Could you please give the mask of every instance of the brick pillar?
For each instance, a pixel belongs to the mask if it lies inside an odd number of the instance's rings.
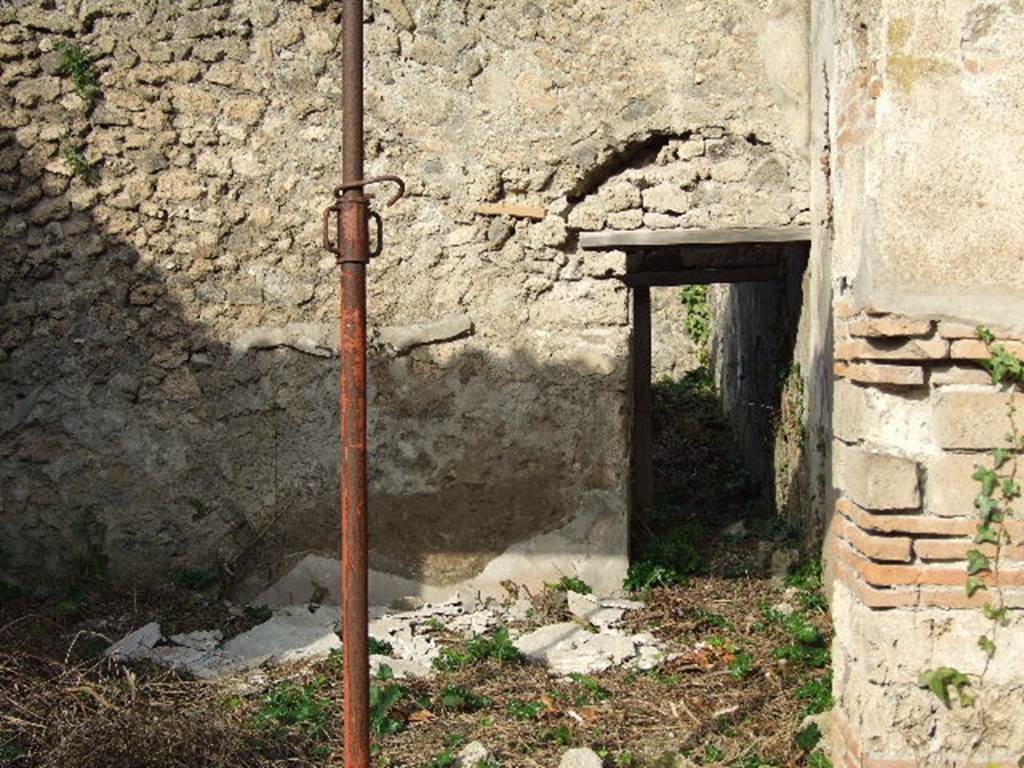
[[[833,468],[838,497],[828,545],[835,575],[832,604],[835,624],[834,689],[837,703],[834,732],[834,765],[891,768],[915,766],[1017,766],[1024,753],[1024,557],[1024,512],[1006,526],[1015,543],[1004,548],[998,577],[986,577],[990,589],[967,597],[965,559],[977,527],[975,465],[991,465],[990,449],[1006,445],[1011,401],[1024,415],[1024,398],[994,386],[978,362],[988,356],[985,346],[974,340],[974,328],[928,318],[862,313],[847,307],[836,324]],[[933,693],[917,685],[922,670],[952,666],[970,676],[977,706],[967,709],[955,701],[948,710]],[[1010,626],[997,630],[997,653],[990,661],[978,645],[978,638],[993,626],[980,610],[999,590],[1010,608]],[[1007,346],[1016,344],[1022,333],[1004,330]]]

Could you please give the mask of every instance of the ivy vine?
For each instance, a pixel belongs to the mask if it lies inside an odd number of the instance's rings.
[[[967,551],[965,588],[968,598],[982,591],[990,591],[992,598],[981,608],[989,624],[987,631],[978,637],[977,645],[988,660],[992,660],[998,649],[996,638],[998,630],[1009,625],[1009,616],[1002,591],[998,584],[998,575],[1003,548],[1012,542],[1006,526],[1006,520],[1014,515],[1013,503],[1022,496],[1018,476],[1019,457],[1024,453],[1024,440],[1016,422],[1016,405],[1012,397],[1008,406],[1011,430],[1006,440],[1009,446],[992,451],[993,467],[977,466],[972,478],[979,483],[979,491],[975,498],[974,505],[979,516],[974,543],[978,546]],[[1024,386],[1024,362],[996,340],[994,335],[988,328],[978,327],[978,336],[986,345],[990,356],[983,364],[990,374],[993,384],[1007,386],[1013,391]],[[931,690],[948,709],[951,705],[951,692],[956,692],[961,706],[972,707],[976,700],[967,690],[972,685],[969,677],[952,666],[925,670],[920,676],[918,684]],[[994,585],[991,591],[985,579],[988,575]]]
[[[710,358],[711,318],[708,297],[708,285],[687,285],[682,288],[679,295],[680,300],[686,309],[684,324],[687,334],[696,346],[699,361],[702,366],[708,366]]]

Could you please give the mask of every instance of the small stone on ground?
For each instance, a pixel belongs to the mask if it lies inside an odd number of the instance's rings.
[[[577,748],[568,751],[563,756],[559,764],[559,768],[602,768],[603,762],[600,756],[592,750],[588,748]]]

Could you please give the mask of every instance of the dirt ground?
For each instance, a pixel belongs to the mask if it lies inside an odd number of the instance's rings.
[[[786,586],[764,577],[693,576],[682,583],[650,590],[645,608],[631,616],[632,629],[651,631],[674,658],[651,672],[618,670],[566,680],[553,679],[544,668],[515,660],[478,659],[427,682],[377,681],[375,765],[446,767],[464,742],[480,740],[495,754],[495,766],[555,766],[567,747],[588,745],[604,756],[609,766],[663,766],[665,753],[687,755],[698,765],[753,767],[806,765],[811,754],[796,739],[803,716],[829,707],[828,622],[812,568],[804,570]],[[152,668],[103,661],[101,652],[111,640],[153,619],[180,630],[219,625],[236,632],[252,621],[231,615],[217,599],[176,586],[144,595],[113,592],[91,595],[71,615],[61,602],[4,604],[0,617],[0,765],[146,767],[340,765],[340,664],[336,658],[209,683],[184,680]],[[453,635],[443,639],[460,649],[466,642]]]
[[[468,640],[437,626],[437,637],[457,662],[427,681],[374,680],[371,705],[375,766],[399,768],[447,768],[467,742],[481,741],[493,755],[475,768],[554,767],[569,747],[586,746],[598,751],[609,768],[681,768],[694,765],[752,768],[829,765],[817,747],[817,726],[800,727],[805,717],[831,708],[830,629],[816,564],[808,563],[784,580],[767,575],[772,552],[794,552],[791,536],[767,512],[723,435],[714,394],[705,378],[659,386],[655,445],[659,492],[655,507],[634,516],[633,563],[626,585],[647,604],[629,615],[631,632],[650,631],[669,658],[653,671],[618,670],[561,680],[503,648],[496,635]],[[212,580],[199,573],[144,593],[113,589],[94,578],[46,598],[6,595],[0,605],[0,766],[58,768],[242,768],[250,766],[341,766],[341,658],[264,670],[214,682],[190,681],[156,668],[105,661],[101,652],[114,640],[150,621],[159,621],[166,634],[218,627],[229,637],[267,618],[255,612],[230,611]],[[570,619],[557,600],[540,595],[530,625]]]

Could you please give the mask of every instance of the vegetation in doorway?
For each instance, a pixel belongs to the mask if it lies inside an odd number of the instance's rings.
[[[1005,522],[1014,515],[1013,505],[1022,495],[1019,477],[1019,460],[1024,451],[1024,435],[1018,425],[1016,402],[1012,395],[1024,389],[1024,362],[998,342],[990,329],[978,327],[978,337],[986,344],[990,356],[983,364],[990,374],[992,383],[1010,388],[1011,396],[1008,407],[1011,430],[1005,438],[1008,447],[998,448],[991,452],[992,467],[978,465],[972,477],[979,485],[974,505],[979,518],[974,542],[977,546],[967,551],[965,590],[969,599],[984,591],[992,596],[981,608],[989,623],[988,630],[978,637],[977,645],[988,661],[998,652],[997,631],[1010,625],[1008,611],[998,580],[1003,548],[1012,542]],[[952,666],[925,669],[919,676],[919,685],[930,690],[947,708],[951,707],[952,693],[956,694],[961,706],[973,707],[977,698],[970,692],[974,682],[969,676]],[[992,434],[992,442],[999,442],[1005,436]]]
[[[710,306],[708,300],[708,285],[686,285],[680,291],[679,298],[686,310],[684,326],[689,337],[695,344],[699,362],[702,368],[707,368],[709,364],[710,352],[711,326]]]
[[[791,533],[784,524],[770,515],[770,505],[752,475],[745,468],[728,423],[721,410],[719,396],[709,370],[702,366],[677,380],[665,379],[654,385],[653,463],[655,496],[651,508],[635,510],[632,520],[631,565],[624,585],[628,590],[642,593],[667,585],[682,584],[696,575],[709,573],[736,576],[763,570],[772,546],[790,538]],[[728,529],[732,537],[757,539],[765,542],[760,547],[735,547],[725,534]]]

